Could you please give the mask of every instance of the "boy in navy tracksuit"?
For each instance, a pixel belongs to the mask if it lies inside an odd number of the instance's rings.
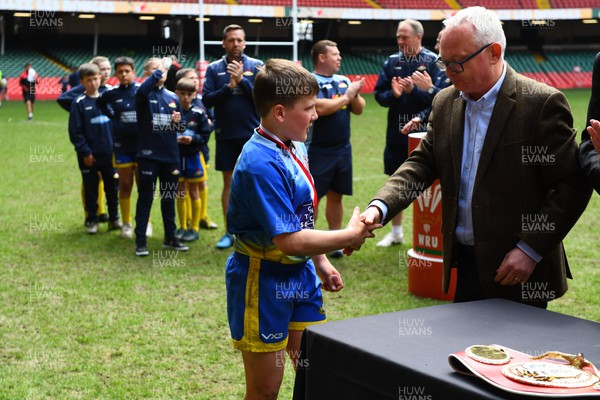
[[[81,66],[79,70],[82,84],[85,88],[85,93],[79,97],[71,104],[69,122],[69,135],[77,153],[79,166],[82,174],[85,197],[85,206],[87,214],[85,225],[89,234],[98,232],[98,217],[97,213],[99,173],[106,184],[104,186],[109,212],[109,230],[120,228],[118,209],[117,185],[112,164],[113,143],[112,134],[112,126],[109,118],[101,112],[97,106],[98,90],[101,81],[100,70],[95,64],[87,63]]]
[[[212,221],[208,214],[208,187],[207,183],[208,179],[209,160],[210,154],[208,146],[208,138],[200,151],[203,158],[203,162],[206,167],[204,171],[204,176],[198,183],[198,189],[200,205],[200,220],[199,227],[203,229],[217,229],[218,225]],[[202,103],[200,91],[200,81],[197,72],[191,68],[183,68],[176,73],[176,82],[184,78],[189,79],[196,85],[196,95],[192,101],[192,106],[201,109],[206,115],[211,133],[214,129],[214,117],[211,111]],[[185,205],[185,209],[181,204],[180,198],[178,198],[177,209],[179,214],[180,220],[186,219],[191,221],[192,211],[192,202],[189,196],[189,190],[186,190]],[[186,232],[183,229],[178,229],[177,236],[181,239]]]
[[[57,98],[57,102],[62,108],[68,112],[70,112],[72,103],[78,98],[85,93],[85,88],[79,81],[79,74],[77,70],[77,74],[78,84],[72,85],[70,90],[64,92]],[[112,87],[106,83],[106,82],[110,74],[110,64],[108,59],[102,56],[98,56],[93,58],[90,62],[98,66],[101,74],[101,78],[100,85],[98,89],[100,95]],[[105,210],[104,191],[104,184],[102,179],[100,176],[98,191],[98,210],[97,210],[99,222],[108,222],[108,217]],[[84,209],[86,204],[84,187],[82,187],[81,193]],[[86,222],[87,220],[87,213],[86,215]]]
[[[196,84],[190,79],[182,78],[177,82],[176,93],[180,101],[183,111],[183,116],[186,122],[186,131],[178,137],[180,156],[180,168],[182,175],[179,180],[177,205],[179,213],[181,229],[184,231],[181,236],[182,241],[193,241],[199,238],[199,230],[201,215],[201,202],[199,188],[206,179],[206,165],[204,161],[204,156],[201,152],[206,145],[210,137],[211,129],[206,112],[202,109],[194,105],[193,101],[196,96]],[[184,211],[185,207],[185,201],[186,183],[191,201],[191,212],[189,216],[192,223],[188,226],[188,217]]]
[[[119,202],[121,210],[123,225],[121,229],[121,237],[129,238],[133,236],[131,221],[131,194],[137,165],[136,161],[138,128],[135,101],[135,95],[140,85],[135,80],[134,60],[129,57],[120,57],[115,60],[115,74],[119,80],[120,84],[104,92],[98,100],[98,107],[112,120],[114,143],[114,167],[118,169],[119,179]]]
[[[174,206],[178,183],[179,173],[179,153],[177,139],[178,133],[185,131],[185,121],[181,115],[181,107],[177,96],[163,87],[170,64],[166,58],[162,60],[154,58],[146,62],[144,69],[152,74],[140,85],[136,94],[136,105],[138,126],[139,130],[137,159],[139,174],[138,189],[139,193],[136,210],[136,255],[145,257],[149,254],[146,245],[146,229],[151,209],[156,181],[160,178],[161,209],[165,234],[164,247],[181,251],[189,250],[175,236],[176,231]]]

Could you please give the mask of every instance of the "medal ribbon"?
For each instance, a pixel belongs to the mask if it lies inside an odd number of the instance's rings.
[[[288,152],[291,156],[293,160],[297,163],[303,173],[303,177],[309,184],[311,191],[311,195],[313,202],[314,207],[314,211],[316,211],[318,202],[318,198],[313,178],[309,171],[307,167],[294,153],[287,145],[277,138],[277,139],[265,133],[263,129],[260,126],[257,130],[257,133],[266,139],[276,144],[276,146],[283,150]]]

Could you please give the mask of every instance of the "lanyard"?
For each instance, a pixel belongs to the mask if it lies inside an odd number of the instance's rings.
[[[305,179],[309,184],[311,191],[311,196],[313,200],[314,210],[316,213],[318,203],[318,199],[315,186],[314,185],[314,180],[307,167],[294,153],[291,149],[280,140],[276,139],[271,136],[266,134],[260,126],[257,130],[258,134],[270,141],[276,144],[276,146],[289,153],[294,161],[296,162],[302,171]]]

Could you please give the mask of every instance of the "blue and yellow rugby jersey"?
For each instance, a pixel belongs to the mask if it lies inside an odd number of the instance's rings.
[[[350,118],[351,106],[348,105],[343,107],[335,113],[325,116],[321,116],[314,122],[310,150],[320,153],[329,154],[332,152],[340,152],[343,154],[351,151],[350,142]],[[318,99],[333,99],[344,96],[351,82],[347,77],[335,74],[331,76],[325,76],[313,73],[319,85]]]
[[[272,238],[280,234],[297,232],[301,229],[314,229],[314,200],[311,185],[306,176],[298,164],[287,151],[255,131],[244,147],[233,172],[227,218],[228,232],[236,235],[234,248],[237,252],[262,259],[288,264],[303,263],[311,257],[286,256],[274,245]],[[306,166],[308,161],[305,145],[300,142],[292,142],[294,154]]]

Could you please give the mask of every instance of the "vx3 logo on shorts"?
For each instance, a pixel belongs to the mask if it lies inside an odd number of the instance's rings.
[[[260,335],[266,340],[275,340],[282,339],[283,337],[283,333],[271,333],[267,335],[263,334]]]

